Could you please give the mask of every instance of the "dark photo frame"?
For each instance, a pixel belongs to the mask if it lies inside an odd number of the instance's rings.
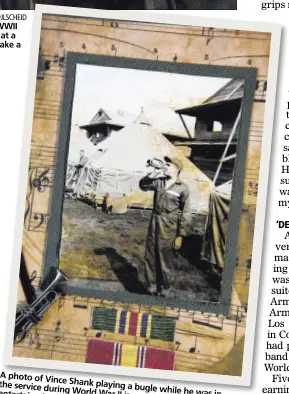
[[[236,263],[239,232],[239,226],[242,207],[245,169],[250,120],[254,93],[256,85],[256,69],[252,68],[213,66],[143,60],[105,56],[71,53],[67,53],[65,79],[64,81],[62,107],[56,156],[55,175],[50,206],[50,214],[48,222],[43,275],[44,281],[50,275],[51,271],[59,267],[60,250],[62,231],[62,218],[65,190],[65,182],[70,136],[71,121],[76,77],[76,69],[78,64],[141,70],[168,73],[173,73],[197,76],[227,78],[244,80],[244,87],[240,122],[238,132],[238,138],[234,171],[226,240],[224,255],[224,267],[222,277],[219,302],[201,301],[192,301],[181,298],[175,299],[164,298],[127,292],[117,292],[90,288],[80,281],[68,280],[62,287],[63,293],[87,297],[102,298],[114,301],[180,308],[220,314],[228,314],[231,296],[234,273]]]

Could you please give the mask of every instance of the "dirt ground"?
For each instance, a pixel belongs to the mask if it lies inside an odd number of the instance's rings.
[[[122,215],[114,214],[108,214],[99,209],[95,209],[81,201],[70,199],[65,199],[63,213],[62,236],[60,259],[60,267],[70,279],[83,282],[87,287],[105,290],[118,291],[126,291],[145,294],[145,288],[139,274],[142,270],[144,263],[145,244],[150,215],[150,211],[138,210],[132,210]],[[185,240],[183,248],[174,257],[175,279],[168,297],[217,302],[219,298],[219,283],[205,272],[205,266],[199,259],[201,243],[201,236],[196,236],[190,239]]]

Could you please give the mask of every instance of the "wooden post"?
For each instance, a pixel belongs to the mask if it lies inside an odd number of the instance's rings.
[[[224,151],[222,156],[219,162],[219,164],[213,180],[213,184],[215,185],[219,175],[220,171],[222,167],[223,161],[225,161],[227,152],[232,141],[234,135],[238,126],[241,116],[241,108],[240,110],[234,124],[232,129],[228,140]]]
[[[189,137],[189,138],[193,138],[192,137],[188,128],[181,114],[179,112],[179,116],[186,131]]]

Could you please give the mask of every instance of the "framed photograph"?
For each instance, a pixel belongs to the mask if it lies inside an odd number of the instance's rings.
[[[228,314],[236,259],[250,116],[256,82],[256,69],[178,64],[112,57],[67,53],[65,82],[55,169],[57,176],[53,187],[44,266],[44,279],[53,267],[61,269],[69,279],[64,288],[65,292],[82,296],[101,297],[117,301],[137,302]],[[210,148],[216,161],[204,172],[198,168],[199,153]],[[193,138],[199,149],[191,150],[186,142]]]
[[[25,136],[17,228],[24,228],[16,234],[10,303],[11,312],[8,318],[6,364],[83,372],[239,385],[250,385],[266,198],[278,62],[280,27],[263,24],[122,11],[92,10],[39,6],[35,14]]]

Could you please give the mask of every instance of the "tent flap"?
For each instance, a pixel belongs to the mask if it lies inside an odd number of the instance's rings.
[[[208,216],[206,230],[204,238],[202,253],[202,258],[212,264],[224,269],[224,256],[226,237],[230,204],[230,195],[218,192],[218,190],[216,190],[211,193],[209,205],[209,214]]]

